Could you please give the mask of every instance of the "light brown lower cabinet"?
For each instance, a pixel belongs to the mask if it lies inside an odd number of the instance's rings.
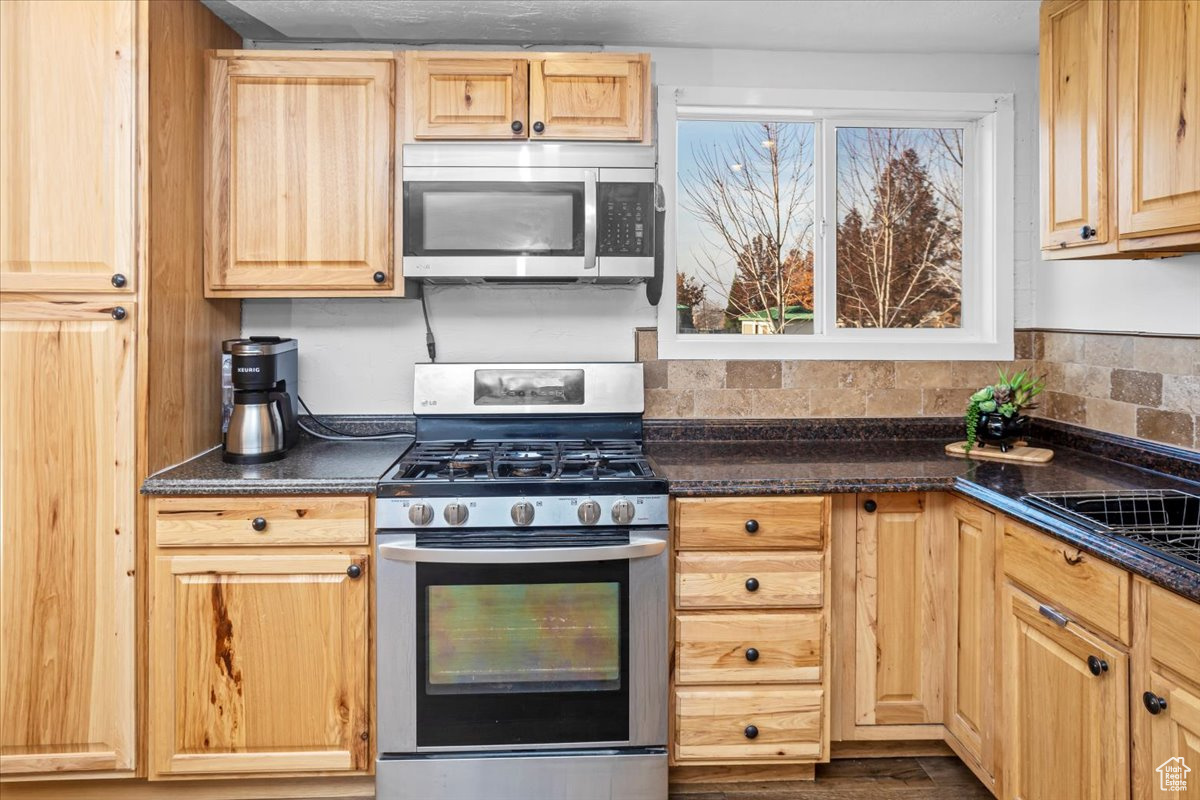
[[[1134,631],[1135,641],[1130,700],[1133,737],[1133,797],[1137,800],[1172,798],[1176,800],[1197,800],[1200,796],[1200,606],[1139,578],[1134,585]],[[1187,789],[1178,787],[1181,778]]]
[[[1001,720],[1004,760],[1002,795],[1006,800],[1088,800],[1129,796],[1128,678],[1127,655],[1010,582],[1003,589],[1002,620],[1003,634]]]
[[[135,308],[129,303],[116,312],[112,301],[71,298],[27,300],[9,296],[0,301],[0,445],[0,717],[0,778],[52,773],[131,772],[135,766],[136,596],[134,364]]]
[[[675,561],[670,761],[675,766],[709,768],[759,764],[790,765],[812,777],[813,764],[829,760],[828,670],[829,630],[825,588],[829,581],[828,527],[829,497],[738,497],[720,498],[680,498],[673,501],[672,528]]]
[[[964,760],[972,760],[977,774],[993,789],[995,772],[994,719],[995,708],[996,650],[995,513],[960,499],[954,499],[950,506],[950,539],[943,572],[948,580],[949,611],[945,697],[945,722],[949,743]]]
[[[181,554],[159,550],[153,568],[150,646],[151,777],[262,773],[293,774],[364,772],[372,766],[371,741],[368,557],[366,552],[257,553],[218,551]]]

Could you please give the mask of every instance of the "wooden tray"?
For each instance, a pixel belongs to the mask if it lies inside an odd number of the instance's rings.
[[[965,450],[966,442],[962,441],[945,445],[945,452],[949,455],[962,458],[1003,461],[1030,464],[1046,464],[1053,458],[1054,453],[1051,449],[1032,447],[1023,442],[1018,442],[1006,452],[1002,452],[997,446],[991,445],[982,448],[977,444],[968,454]]]

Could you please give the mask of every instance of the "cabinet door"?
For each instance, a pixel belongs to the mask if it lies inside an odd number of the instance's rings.
[[[1040,612],[1040,602],[1010,584],[1004,590],[1003,611],[1002,729],[1005,733],[1003,798],[1074,800],[1127,797],[1129,792],[1128,749],[1128,689],[1127,656],[1070,622],[1060,625]]]
[[[114,275],[124,275],[123,292],[135,288],[135,80],[136,4],[132,0],[7,0],[0,2],[0,184],[0,287],[5,291],[116,291]]]
[[[1120,203],[1120,228],[1122,237],[1200,230],[1200,91],[1200,1],[1156,2],[1138,0],[1119,3],[1120,15],[1118,52],[1119,100],[1118,122],[1121,146]]]
[[[122,321],[113,319],[112,306],[95,303],[7,302],[0,303],[0,363],[4,364],[0,393],[0,498],[0,765],[3,776],[34,773],[130,770],[134,768],[135,615],[134,314],[130,305]]]
[[[574,56],[549,56],[531,61],[530,70],[530,100],[531,138],[638,140],[643,138],[646,101],[648,97],[649,61],[646,55],[590,54]]]
[[[1165,704],[1165,708],[1152,715],[1146,708],[1140,694],[1134,698],[1134,713],[1143,716],[1135,735],[1149,734],[1149,745],[1135,766],[1135,780],[1139,783],[1137,797],[1152,798],[1175,798],[1179,800],[1195,800],[1200,797],[1200,765],[1200,743],[1200,688],[1182,683],[1157,672],[1151,672],[1150,691]],[[1179,784],[1181,778],[1186,786],[1186,791]],[[1192,771],[1188,775],[1184,767]]]
[[[947,648],[946,726],[949,732],[965,752],[975,759],[987,774],[993,774],[995,618],[995,518],[993,513],[957,499],[951,509],[952,524],[947,565],[950,582],[950,638]]]
[[[414,53],[409,55],[408,66],[410,132],[413,139],[523,139],[527,137],[528,85],[528,60],[508,58],[476,58],[429,55]]]
[[[340,55],[336,58],[247,56],[236,52],[219,54],[209,60],[209,103],[207,209],[205,244],[206,291],[212,296],[292,296],[387,292],[393,288],[393,242],[394,58],[380,54]]]
[[[153,774],[350,772],[367,770],[370,763],[368,688],[368,590],[365,555],[332,554],[328,555],[198,555],[160,556],[156,559],[152,603],[150,653],[151,687],[151,758]],[[356,564],[359,578],[347,573]]]
[[[859,495],[857,538],[856,611],[856,721],[860,725],[940,723],[942,719],[941,677],[944,670],[944,638],[939,624],[944,612],[940,607],[935,572],[940,569],[931,515],[926,510],[927,496],[921,493]]]
[[[1108,188],[1108,28],[1109,4],[1104,0],[1051,0],[1042,4],[1040,42],[1040,101],[1042,248],[1049,250],[1109,242],[1111,236]]]

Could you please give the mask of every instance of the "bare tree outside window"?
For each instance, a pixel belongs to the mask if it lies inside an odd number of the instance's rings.
[[[953,328],[961,326],[962,301],[962,233],[963,137],[960,129],[874,128],[838,128],[837,133],[837,192],[838,214],[836,250],[837,323],[838,327],[881,328]]]
[[[724,308],[720,332],[793,333],[812,332],[815,209],[814,186],[814,126],[810,123],[706,121],[680,122],[679,203],[690,219],[680,221],[679,303],[694,302],[695,330],[714,330],[712,307]]]

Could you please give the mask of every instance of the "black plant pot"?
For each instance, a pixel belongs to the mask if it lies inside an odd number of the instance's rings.
[[[1030,417],[1023,415],[1009,417],[997,412],[980,413],[977,428],[977,437],[980,447],[990,444],[998,446],[1002,452],[1007,452],[1017,440],[1027,438],[1030,422]]]

